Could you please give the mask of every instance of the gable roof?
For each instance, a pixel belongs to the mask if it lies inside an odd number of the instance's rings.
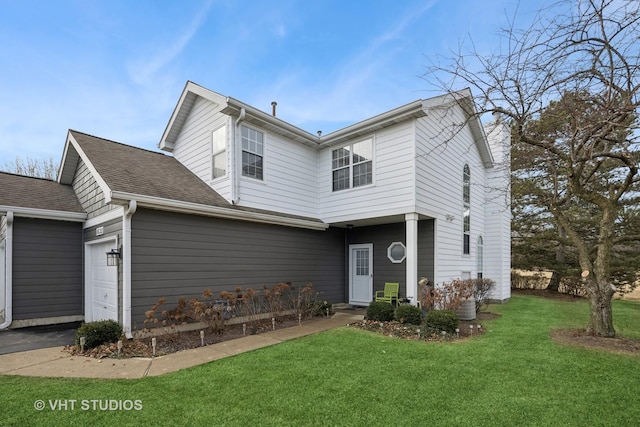
[[[11,211],[20,216],[78,221],[86,219],[86,215],[71,186],[61,184],[52,180],[0,172],[0,212]]]
[[[329,227],[318,219],[272,212],[266,210],[243,207],[231,204],[197,176],[173,157],[160,153],[138,148],[73,130],[69,130],[58,180],[64,184],[71,184],[79,161],[84,163],[100,187],[108,202],[124,204],[134,199],[138,205],[158,209],[292,226],[321,229]]]
[[[457,103],[469,119],[468,123],[484,164],[488,167],[493,164],[493,158],[480,119],[477,114],[470,89],[463,90],[423,100],[417,100],[346,127],[321,136],[314,135],[274,116],[231,97],[227,97],[198,85],[188,80],[158,145],[160,149],[171,152],[197,98],[201,97],[217,105],[222,113],[238,118],[244,113],[244,121],[248,122],[302,144],[318,148],[340,144],[350,139],[365,135],[407,120],[427,116],[429,108],[439,108],[447,104]]]

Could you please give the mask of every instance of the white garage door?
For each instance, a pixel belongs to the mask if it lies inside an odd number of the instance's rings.
[[[114,266],[107,266],[106,259],[106,253],[115,247],[116,243],[111,241],[93,244],[87,246],[87,271],[85,272],[87,280],[87,313],[85,313],[86,321],[106,320],[109,319],[118,320],[118,289],[117,285],[118,267]]]

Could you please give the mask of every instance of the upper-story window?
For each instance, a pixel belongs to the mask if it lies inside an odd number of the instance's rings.
[[[263,166],[264,146],[264,135],[263,133],[245,126],[242,126],[242,175],[248,177],[263,180],[264,164]]]
[[[469,166],[465,163],[463,170],[463,254],[467,255],[470,254],[470,210],[471,206],[470,193],[470,187],[471,183],[470,170]]]
[[[368,185],[372,183],[372,177],[373,139],[369,139],[345,146],[332,151],[332,179],[333,191],[337,191],[345,189]]]
[[[226,133],[226,129],[224,126],[217,129],[212,132],[212,179],[215,179],[226,176],[227,172],[227,154]]]

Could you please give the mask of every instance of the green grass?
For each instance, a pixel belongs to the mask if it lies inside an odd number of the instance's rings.
[[[0,425],[207,425],[276,426],[333,425],[375,426],[451,425],[472,426],[511,425],[616,426],[639,425],[640,357],[622,355],[558,345],[549,340],[549,330],[558,327],[580,327],[586,324],[588,309],[586,302],[568,303],[518,295],[508,304],[490,307],[502,317],[485,323],[486,335],[463,342],[451,343],[430,343],[403,341],[345,327],[160,377],[131,380],[46,379],[10,376],[0,376]],[[32,407],[37,399],[82,399],[142,400],[143,409],[139,411],[49,410],[37,411]],[[640,338],[640,303],[617,301],[613,304],[617,333],[628,337]]]

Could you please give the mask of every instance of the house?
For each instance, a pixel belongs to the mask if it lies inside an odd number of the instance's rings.
[[[72,130],[68,132],[59,172],[55,182],[0,173],[0,257],[5,260],[0,282],[5,310],[2,328],[61,322],[71,319],[94,320],[108,318],[119,320],[128,333],[143,327],[144,313],[162,297],[174,302],[181,296],[197,296],[206,288],[216,291],[288,281],[298,286],[310,282],[329,302],[367,305],[386,281],[400,282],[401,295],[416,304],[418,278],[427,277],[435,285],[457,278],[487,277],[497,282],[491,298],[501,302],[510,298],[510,252],[509,171],[509,130],[497,120],[484,126],[474,114],[469,90],[423,100],[418,100],[325,135],[309,133],[281,119],[249,105],[188,81],[158,145],[164,153],[144,150]],[[107,251],[119,258],[116,266],[106,265]]]

